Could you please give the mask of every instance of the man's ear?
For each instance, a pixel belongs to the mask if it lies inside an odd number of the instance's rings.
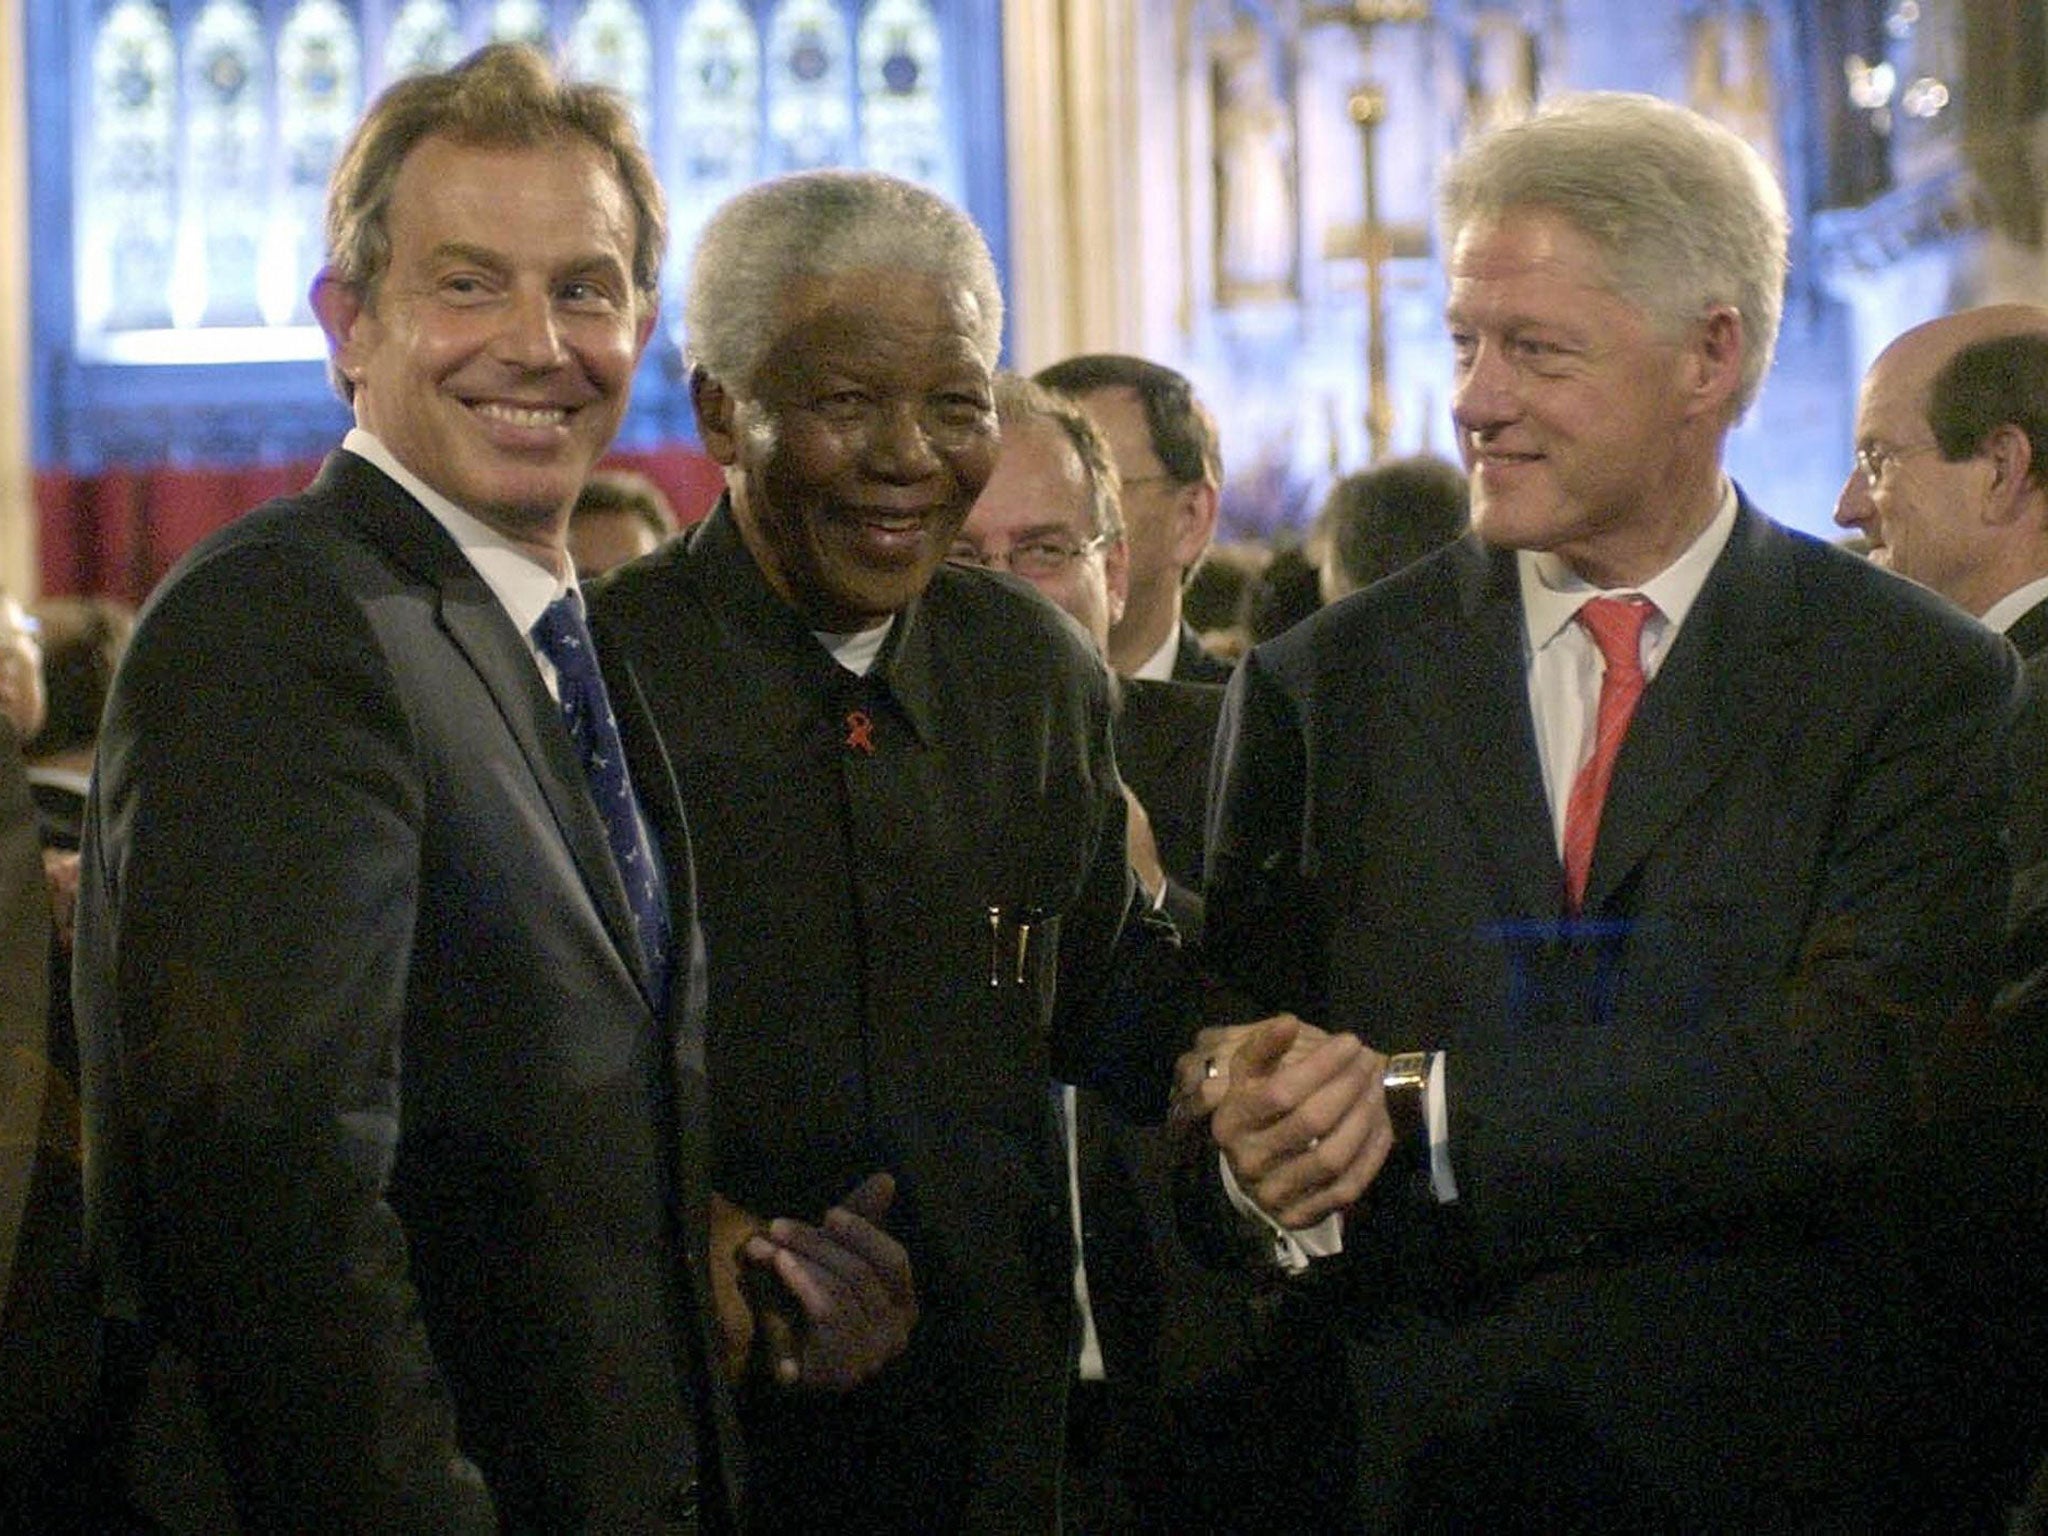
[[[730,467],[738,459],[737,403],[720,382],[699,365],[693,367],[690,376],[690,392],[700,438],[707,453],[718,463]]]
[[[1740,389],[1745,337],[1742,317],[1732,306],[1725,305],[1713,307],[1701,321],[1688,353],[1691,369],[1688,381],[1693,403],[1733,415],[1730,406]]]
[[[1976,454],[1987,462],[1991,471],[1990,493],[1991,519],[2001,523],[2008,522],[2019,516],[2027,501],[2027,493],[2032,485],[2032,443],[2017,423],[2001,423],[1990,431]]]
[[[1120,536],[1110,541],[1104,550],[1104,567],[1108,601],[1107,606],[1109,622],[1113,626],[1121,621],[1127,607],[1129,580],[1129,546],[1127,537]]]
[[[1203,480],[1177,488],[1172,514],[1174,521],[1174,556],[1176,564],[1185,572],[1195,565],[1212,540],[1218,522],[1220,498],[1219,489]]]
[[[335,276],[331,269],[323,268],[313,283],[309,296],[310,305],[326,337],[330,355],[337,370],[352,383],[356,380],[360,366],[360,347],[356,335],[357,323],[367,310],[362,289]]]

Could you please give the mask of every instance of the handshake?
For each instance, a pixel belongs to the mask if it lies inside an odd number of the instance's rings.
[[[1328,1033],[1288,1013],[1248,1024],[1206,1028],[1177,1063],[1172,1115],[1175,1123],[1186,1127],[1204,1119],[1240,1190],[1283,1229],[1306,1229],[1356,1202],[1376,1178],[1396,1144],[1396,1129],[1386,1093],[1389,1059],[1349,1032]]]

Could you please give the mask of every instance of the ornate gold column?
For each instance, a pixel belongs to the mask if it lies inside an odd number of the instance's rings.
[[[32,488],[28,401],[30,383],[27,180],[28,158],[24,99],[23,58],[26,48],[23,0],[0,0],[0,582],[24,601],[39,594],[37,543]]]
[[[1008,0],[1003,9],[1006,117],[1010,178],[1010,302],[1016,366],[1026,372],[1081,350],[1112,350],[1135,342],[1129,331],[1138,310],[1137,210],[1130,193],[1136,182],[1138,115],[1134,78],[1135,0]]]

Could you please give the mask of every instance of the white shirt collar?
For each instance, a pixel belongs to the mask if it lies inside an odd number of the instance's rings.
[[[814,635],[840,665],[848,671],[863,677],[871,671],[895,622],[895,616],[891,615],[884,623],[864,630],[845,633],[813,631]]]
[[[2044,576],[2012,591],[1992,605],[1982,616],[1981,622],[1996,632],[2005,633],[2022,616],[2043,601],[2048,601],[2048,576]]]
[[[576,584],[566,556],[559,575],[408,471],[373,433],[356,426],[344,436],[343,448],[369,461],[409,493],[442,525],[493,592],[522,635],[528,635],[545,608]]]
[[[1666,568],[1644,583],[1614,591],[1640,593],[1656,607],[1661,634],[1668,640],[1682,624],[1731,534],[1737,511],[1737,499],[1732,482],[1723,477],[1721,503],[1710,523],[1684,552]],[[1568,626],[1584,603],[1603,592],[1576,575],[1559,556],[1549,552],[1522,550],[1516,556],[1528,644],[1532,654],[1546,647]]]
[[[1180,628],[1177,624],[1170,628],[1162,644],[1131,676],[1137,679],[1167,681],[1172,679],[1177,658],[1180,638]]]

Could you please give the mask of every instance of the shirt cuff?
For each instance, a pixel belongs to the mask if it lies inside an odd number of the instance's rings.
[[[1429,1179],[1432,1195],[1438,1203],[1453,1203],[1459,1197],[1450,1158],[1448,1114],[1445,1084],[1445,1051],[1431,1051],[1424,1097],[1424,1118],[1428,1143]]]
[[[1232,1206],[1241,1213],[1254,1218],[1271,1235],[1271,1256],[1277,1266],[1288,1273],[1300,1273],[1307,1270],[1313,1260],[1335,1256],[1343,1252],[1342,1211],[1334,1211],[1313,1226],[1302,1229],[1289,1229],[1280,1225],[1239,1187],[1226,1156],[1219,1152],[1218,1159],[1224,1191]]]

